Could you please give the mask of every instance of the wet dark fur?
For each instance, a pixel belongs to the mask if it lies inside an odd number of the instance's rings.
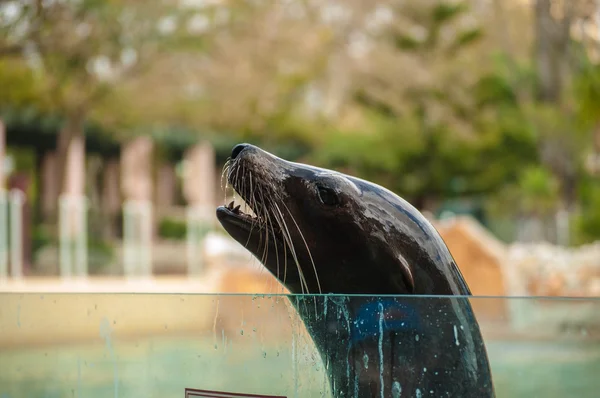
[[[470,291],[441,237],[426,219],[410,204],[391,192],[375,184],[328,170],[285,161],[251,145],[235,147],[231,160],[225,169],[225,177],[259,217],[252,219],[240,213],[237,209],[223,206],[217,209],[217,217],[227,232],[251,252],[295,295],[290,298],[317,346],[328,372],[332,392],[335,397],[494,397],[492,379],[484,343],[468,298]],[[302,293],[335,295],[305,297]],[[437,295],[445,297],[431,298],[418,295]]]

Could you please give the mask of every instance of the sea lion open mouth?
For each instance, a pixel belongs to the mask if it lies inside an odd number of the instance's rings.
[[[218,212],[223,212],[227,215],[222,215],[222,219],[226,219],[223,217],[229,217],[228,222],[236,224],[238,227],[251,231],[256,224],[259,228],[263,228],[266,222],[258,216],[242,212],[240,204],[236,204],[234,199],[228,206],[219,208]]]
[[[236,204],[234,200],[226,206],[217,207],[217,217],[227,232],[252,253],[281,281],[294,292],[308,293],[313,292],[322,292],[318,275],[312,258],[311,251],[302,230],[291,208],[296,208],[295,204],[290,202],[290,195],[283,189],[287,179],[281,178],[293,169],[292,164],[250,145],[240,143],[232,152],[232,156],[224,168],[224,177],[245,204]],[[301,264],[312,264],[309,270],[310,276],[305,275],[307,271]]]

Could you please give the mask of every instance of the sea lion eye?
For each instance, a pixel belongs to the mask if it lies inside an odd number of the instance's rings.
[[[328,206],[334,206],[338,204],[339,202],[338,198],[335,192],[331,189],[321,186],[317,186],[318,193],[320,201],[324,204]]]

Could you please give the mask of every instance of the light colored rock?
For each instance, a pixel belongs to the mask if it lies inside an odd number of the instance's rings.
[[[437,223],[436,227],[449,249],[474,296],[506,296],[505,276],[503,272],[503,264],[506,258],[507,251],[503,244],[487,231],[475,220],[470,217],[460,216]],[[494,321],[505,319],[507,315],[507,310],[505,300],[490,298],[477,298],[472,301],[472,305],[479,318]]]
[[[462,272],[474,295],[504,295],[506,291],[504,284],[504,277],[502,273],[502,265],[506,260],[507,251],[504,245],[472,218],[462,216],[440,222],[437,228]]]
[[[511,289],[509,293],[515,295],[579,296],[592,296],[592,281],[600,276],[600,242],[595,244],[587,245],[576,248],[567,248],[551,245],[547,243],[527,244],[515,244],[510,247],[505,269],[511,274]]]

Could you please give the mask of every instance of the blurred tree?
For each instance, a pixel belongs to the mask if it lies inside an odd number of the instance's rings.
[[[469,171],[477,160],[476,151],[480,149],[471,111],[474,105],[474,97],[470,90],[476,79],[476,67],[467,69],[466,65],[474,67],[473,60],[465,50],[482,38],[482,29],[475,23],[469,7],[463,2],[441,2],[432,0],[406,3],[386,3],[385,8],[390,15],[389,20],[371,33],[373,41],[367,57],[362,59],[355,84],[356,102],[376,115],[375,119],[380,126],[386,126],[381,131],[383,141],[393,153],[389,157],[396,159],[395,167],[388,172],[395,176],[391,187],[408,196],[417,207],[430,208],[441,196],[463,194],[477,188],[467,183]],[[417,143],[410,152],[403,145],[409,135],[416,135],[411,141]]]
[[[74,138],[82,136],[85,123],[98,105],[104,101],[126,81],[141,74],[151,63],[152,59],[161,55],[161,39],[171,31],[168,23],[159,24],[163,18],[176,10],[166,3],[154,2],[147,4],[125,0],[104,1],[85,0],[76,2],[45,2],[39,1],[25,2],[9,1],[3,3],[4,16],[1,27],[6,35],[0,46],[0,53],[19,54],[34,72],[41,96],[51,112],[62,115],[64,122],[57,141],[58,162],[57,173],[61,191],[64,186],[64,171],[67,149]]]
[[[543,216],[552,214],[556,207],[557,202],[559,198],[559,187],[558,182],[552,173],[540,166],[534,166],[524,170],[521,174],[518,183],[519,191],[522,198],[521,208],[526,214],[530,214]]]
[[[193,143],[193,134],[234,137],[271,147],[286,142],[292,154],[377,181],[404,195],[419,207],[431,209],[440,199],[511,191],[515,196],[514,212],[537,200],[545,207],[544,196],[530,193],[542,177],[559,183],[561,203],[572,208],[585,189],[579,184],[586,178],[585,159],[593,145],[600,154],[600,130],[597,62],[600,47],[591,27],[598,7],[593,0],[536,0],[529,2],[427,0],[407,2],[376,0],[251,2],[240,0],[221,2],[160,2],[140,3],[127,0],[96,1],[88,0],[76,2],[2,2],[5,12],[0,15],[0,84],[7,89],[0,93],[0,104],[29,104],[62,114],[68,120],[61,135],[63,152],[70,138],[81,133],[83,120],[93,119],[122,137],[142,131],[183,146]],[[31,70],[19,69],[26,63]]]

